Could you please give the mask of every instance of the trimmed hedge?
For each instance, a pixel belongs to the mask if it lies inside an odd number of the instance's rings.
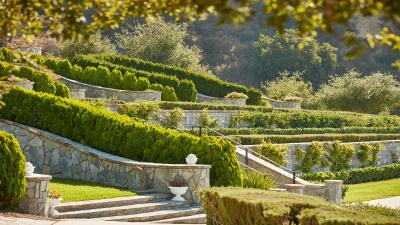
[[[62,97],[69,98],[71,94],[70,91],[70,89],[63,83],[59,81],[55,81],[54,84],[56,88],[55,95],[58,96]]]
[[[234,116],[232,119],[232,127],[239,127],[243,124],[253,127],[272,128],[270,127],[283,128],[338,128],[350,126],[357,127],[400,127],[400,116],[382,115],[376,115],[355,113],[328,111],[304,110],[295,110],[281,111],[275,110],[269,113],[255,112],[243,112]]]
[[[18,87],[14,87],[2,98],[6,105],[0,111],[0,116],[9,120],[48,131],[110,153],[135,160],[164,163],[184,163],[186,156],[190,153],[196,154],[200,163],[212,165],[211,180],[212,185],[241,185],[242,181],[239,162],[236,155],[234,147],[231,143],[214,137],[205,137],[199,138],[192,135],[180,133],[170,129],[165,129],[160,126],[152,126],[132,120],[130,117],[117,114],[101,108],[97,108],[86,103],[75,100],[56,97],[48,94],[28,91]]]
[[[283,192],[269,191],[257,189],[235,188],[227,187],[229,188],[216,188],[202,189],[197,192],[200,202],[206,213],[208,225],[264,225],[287,224],[312,225],[322,224],[326,225],[330,224],[345,225],[357,225],[400,224],[400,221],[398,217],[365,212],[360,210],[348,209],[333,205],[319,198],[287,192]]]
[[[17,140],[13,135],[2,131],[0,131],[0,195],[0,208],[7,207],[11,207],[15,206],[18,202],[24,195],[26,190],[25,169],[25,158]]]
[[[162,109],[171,110],[178,107],[184,110],[201,110],[205,109],[212,110],[235,110],[250,111],[254,111],[269,112],[273,110],[272,106],[254,106],[248,105],[244,106],[232,105],[224,105],[212,104],[202,103],[182,102],[158,102],[160,108]]]
[[[236,140],[245,145],[249,145],[260,144],[265,142],[280,143],[296,143],[301,142],[324,141],[331,141],[354,142],[368,141],[391,140],[395,140],[400,139],[400,134],[332,134],[326,133],[328,134],[311,134],[289,135],[241,135],[231,136]]]
[[[332,133],[338,134],[361,133],[377,133],[381,134],[400,133],[400,127],[344,127],[342,128],[290,128],[284,129],[276,128],[278,129],[262,128],[215,128],[215,130],[225,135],[251,135],[264,134],[287,135],[310,134],[321,134]]]
[[[181,80],[192,80],[198,92],[207,95],[215,97],[223,97],[229,93],[234,92],[238,92],[245,93],[249,98],[246,104],[256,105],[260,105],[262,93],[260,90],[252,88],[248,88],[244,86],[224,81],[209,75],[196,73],[189,70],[167,65],[150,62],[135,58],[130,58],[126,56],[118,55],[113,55],[100,54],[96,55],[89,55],[87,59],[78,58],[74,58],[74,62],[78,64],[83,63],[79,61],[85,61],[87,64],[89,57],[97,59],[99,61],[110,63],[116,65],[133,68],[142,71],[147,71],[151,73],[165,74],[167,75],[176,77]]]
[[[308,173],[304,173],[300,174],[300,177],[306,180],[321,182],[328,179],[336,179],[343,180],[345,184],[354,184],[391,179],[400,177],[400,163],[395,163],[389,165],[378,167],[372,167],[358,168],[345,170],[334,172],[324,172]]]

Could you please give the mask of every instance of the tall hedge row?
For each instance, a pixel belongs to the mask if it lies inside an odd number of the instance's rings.
[[[61,98],[43,93],[33,92],[16,87],[4,96],[3,101],[7,105],[0,110],[0,117],[51,132],[110,153],[135,160],[142,161],[165,163],[185,163],[185,157],[190,153],[196,154],[199,159],[199,163],[212,165],[211,176],[211,184],[216,185],[241,185],[242,179],[239,164],[233,145],[226,141],[212,137],[204,137],[200,138],[157,126],[153,126],[134,121],[127,116],[122,116],[104,109],[94,107],[86,103],[70,99]]]
[[[13,135],[2,131],[0,131],[0,208],[11,207],[15,205],[24,195],[26,190],[25,169],[25,158],[17,140]]]
[[[381,214],[352,209],[343,208],[329,203],[320,198],[287,192],[268,191],[259,189],[241,188],[216,188],[202,189],[196,192],[207,216],[207,225],[268,225],[285,224],[308,225],[389,225],[400,224],[399,216],[389,216]]]
[[[99,55],[79,56],[74,59],[74,62],[78,64],[85,63],[89,61],[116,66],[117,65],[135,69],[139,71],[146,71],[152,74],[165,74],[173,77],[177,77],[180,81],[185,79],[193,81],[194,84],[198,92],[207,95],[215,97],[223,97],[232,92],[239,92],[247,94],[249,98],[246,104],[257,105],[261,105],[261,91],[253,88],[248,88],[244,86],[224,81],[206,74],[199,74],[185,69],[167,65],[155,63],[134,58],[130,58],[122,55],[113,55],[97,54]]]

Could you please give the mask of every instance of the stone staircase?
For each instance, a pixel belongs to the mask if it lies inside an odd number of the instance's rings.
[[[59,213],[55,218],[62,219],[74,219],[78,218],[85,219],[94,219],[108,221],[139,222],[149,222],[175,224],[206,224],[206,217],[201,207],[197,206],[192,206],[192,202],[189,201],[181,202],[170,201],[170,194],[147,194],[145,195],[98,200],[64,203],[60,204],[56,209]]]

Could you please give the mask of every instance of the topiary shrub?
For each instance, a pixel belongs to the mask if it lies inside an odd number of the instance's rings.
[[[125,72],[123,81],[124,87],[124,89],[128,90],[132,90],[132,91],[136,90],[137,79],[135,75],[131,72],[127,71],[128,72]]]
[[[69,98],[71,93],[70,92],[69,88],[63,83],[59,81],[56,81],[54,82],[56,89],[55,95],[58,96],[62,97]]]
[[[135,89],[138,91],[144,91],[150,88],[150,83],[148,79],[143,77],[139,77],[139,78],[136,83]]]
[[[142,101],[144,102],[137,101],[139,102],[131,102],[124,104],[120,107],[118,109],[118,113],[123,114],[140,121],[144,121],[157,120],[160,118],[155,113],[159,108],[158,104],[154,102],[146,101]]]
[[[274,145],[271,143],[264,143],[256,147],[255,151],[259,153],[269,159],[280,165],[285,166],[286,166],[287,162],[287,158],[286,160],[287,154],[287,147],[282,146]]]
[[[61,59],[63,60],[58,60],[56,66],[55,72],[63,76],[68,76],[71,72],[72,66],[70,62],[66,59]]]
[[[196,94],[197,92],[194,83],[190,80],[188,80],[184,79],[186,80],[181,80],[177,88],[176,89],[176,94],[179,100],[182,101],[195,102],[196,100]]]
[[[246,94],[235,92],[230,92],[232,93],[228,93],[225,97],[226,98],[235,98],[244,99],[248,99],[248,96]]]
[[[76,65],[74,65],[71,70],[71,72],[69,76],[65,76],[67,77],[74,80],[80,80],[82,76],[83,72],[83,70],[80,66]]]
[[[162,92],[164,89],[165,88],[161,85],[156,83],[157,84],[151,84],[150,87],[151,90],[158,91]]]
[[[20,199],[24,196],[26,190],[25,169],[25,158],[17,140],[13,135],[2,131],[0,131],[0,195],[0,208],[8,207],[12,207],[16,205]]]
[[[119,70],[115,69],[111,72],[110,76],[109,85],[110,85],[114,88],[119,89],[123,88],[123,78],[122,74]]]
[[[34,82],[33,87],[34,90],[39,92],[43,92],[53,94],[55,94],[56,90],[56,87],[53,80],[51,78],[47,73],[39,72],[34,69],[30,67],[23,66],[18,70],[20,71],[16,71],[17,75],[17,76],[28,79],[29,80]]]
[[[161,96],[161,100],[164,101],[178,101],[178,99],[175,93],[175,92],[174,88],[167,86],[165,86]]]
[[[110,82],[111,76],[110,70],[106,67],[102,66],[98,66],[95,73],[93,78],[88,80],[89,81],[94,84],[103,86],[108,85],[110,85],[109,80]]]
[[[94,67],[86,67],[83,72],[80,81],[87,83],[90,83],[92,81],[97,81],[93,83],[95,84],[99,84],[96,82],[101,82],[98,80],[103,79],[107,79],[105,78],[100,78],[100,74],[98,73],[96,68]]]

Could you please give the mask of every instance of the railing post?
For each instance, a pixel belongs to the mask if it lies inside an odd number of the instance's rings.
[[[247,166],[248,164],[248,150],[249,149],[245,148],[245,160]]]
[[[292,171],[293,177],[293,184],[296,184],[296,171]]]
[[[203,136],[202,135],[202,126],[199,126],[199,137]]]

